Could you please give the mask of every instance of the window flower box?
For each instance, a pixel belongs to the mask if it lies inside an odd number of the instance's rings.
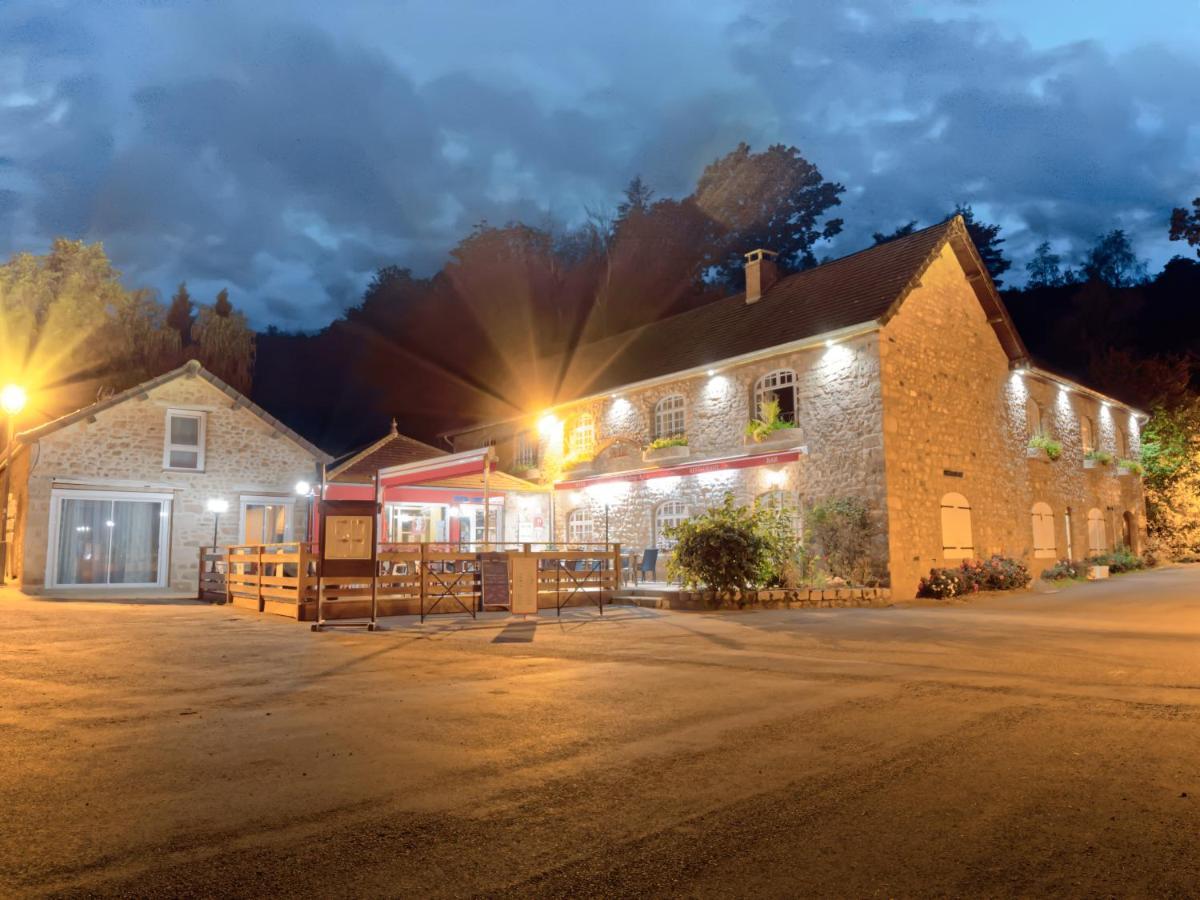
[[[1054,461],[1060,458],[1062,451],[1061,443],[1044,435],[1035,435],[1029,442],[1027,449],[1028,458],[1049,461]]]
[[[1030,459],[1034,459],[1047,462],[1050,460],[1046,450],[1038,447],[1029,446],[1027,449],[1027,457]]]
[[[1105,565],[1090,565],[1087,570],[1087,580],[1094,580],[1107,579],[1109,576],[1109,566]]]
[[[761,436],[761,439],[757,440],[751,435],[746,435],[744,439],[745,448],[774,449],[797,446],[801,440],[801,432],[799,428],[790,427],[776,430]]]
[[[1092,450],[1085,453],[1083,463],[1084,469],[1095,469],[1109,465],[1112,461],[1112,455],[1106,451],[1096,450]]]
[[[687,437],[677,437],[654,440],[642,453],[642,461],[647,462],[654,462],[680,460],[688,458],[690,454]]]
[[[1127,477],[1135,475],[1141,477],[1144,473],[1144,468],[1138,460],[1122,459],[1118,461],[1115,473],[1118,477]]]

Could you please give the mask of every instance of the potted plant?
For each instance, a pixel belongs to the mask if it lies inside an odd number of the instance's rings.
[[[1029,458],[1041,458],[1053,461],[1059,459],[1062,453],[1062,444],[1054,439],[1044,435],[1036,435],[1029,440],[1027,451]]]
[[[763,444],[784,443],[797,438],[798,429],[794,423],[783,420],[780,416],[780,406],[777,399],[772,398],[761,402],[759,418],[753,419],[746,425],[746,443]]]
[[[688,439],[686,435],[675,435],[671,436],[656,438],[644,450],[642,455],[643,461],[653,461],[683,459],[689,456]]]
[[[1139,461],[1131,459],[1122,459],[1117,462],[1117,470],[1116,474],[1119,476],[1126,476],[1133,475],[1142,476],[1145,470],[1143,466]]]
[[[1091,469],[1109,465],[1113,459],[1112,454],[1102,450],[1096,449],[1088,450],[1084,455],[1084,469]]]

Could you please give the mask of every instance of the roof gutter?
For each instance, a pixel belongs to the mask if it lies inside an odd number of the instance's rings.
[[[1015,361],[1011,368],[1015,371],[1024,373],[1048,382],[1052,382],[1079,394],[1090,397],[1106,405],[1116,406],[1126,410],[1143,421],[1148,420],[1149,414],[1128,404],[1058,374],[1041,368],[1022,361]]]
[[[540,410],[541,414],[552,413],[569,406],[607,397],[617,396],[622,393],[641,390],[685,378],[716,374],[724,369],[756,361],[785,352],[801,351],[848,340],[880,330],[882,325],[877,319],[831,331],[704,364],[625,384],[610,390],[597,392],[557,403]],[[492,427],[522,420],[535,413],[527,412],[503,419],[486,422],[470,427],[451,430],[439,433],[438,437],[447,440],[452,436],[467,433],[485,427]]]

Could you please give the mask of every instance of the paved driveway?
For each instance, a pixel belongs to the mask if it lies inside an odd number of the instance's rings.
[[[619,896],[669,893],[814,896],[1195,895],[1200,873],[1200,568],[1175,568],[1047,594],[998,597],[952,606],[698,614],[620,608],[600,618],[585,609],[528,623],[439,621],[376,633],[312,633],[296,623],[187,602],[143,605],[0,600],[0,893],[68,892],[182,896],[298,892],[324,896],[517,894]]]

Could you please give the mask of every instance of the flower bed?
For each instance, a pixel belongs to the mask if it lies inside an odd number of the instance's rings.
[[[1024,564],[1012,558],[995,555],[987,560],[966,560],[956,567],[932,568],[928,577],[922,579],[918,588],[918,596],[942,599],[985,591],[1015,590],[1026,587],[1031,581],[1030,573]]]

